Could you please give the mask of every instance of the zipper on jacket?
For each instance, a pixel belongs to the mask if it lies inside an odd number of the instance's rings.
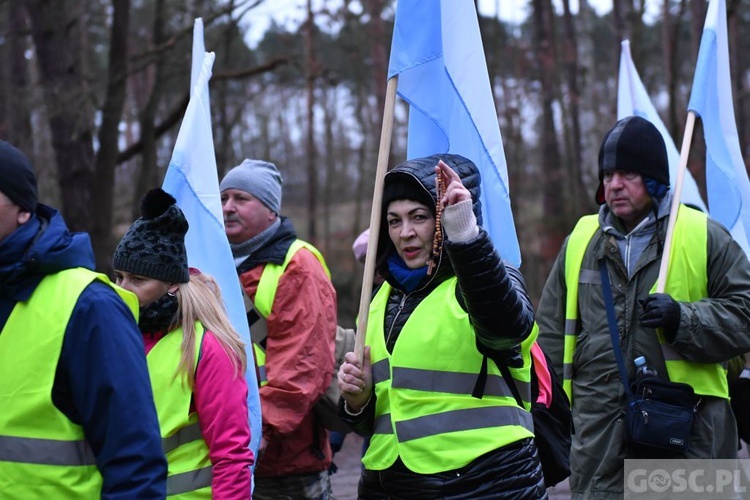
[[[626,243],[625,248],[625,254],[626,256],[625,261],[625,265],[628,278],[629,280],[631,271],[630,272],[631,249],[631,245],[632,233],[625,236]]]
[[[392,321],[389,327],[388,333],[385,340],[386,346],[386,351],[388,348],[388,344],[398,318],[402,311],[405,305],[406,300],[409,294],[404,293],[400,303]],[[395,342],[394,345],[395,348]]]

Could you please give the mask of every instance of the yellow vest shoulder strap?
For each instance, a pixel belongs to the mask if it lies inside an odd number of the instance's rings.
[[[255,307],[263,318],[267,318],[271,313],[279,281],[294,255],[301,249],[304,248],[314,254],[321,264],[327,276],[330,278],[330,272],[321,253],[315,247],[308,243],[301,240],[297,239],[292,244],[287,252],[284,261],[281,265],[267,263],[260,278],[254,301]]]

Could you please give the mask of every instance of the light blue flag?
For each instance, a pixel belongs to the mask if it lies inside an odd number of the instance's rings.
[[[503,259],[520,266],[521,258],[510,202],[506,161],[485,59],[474,2],[470,0],[399,0],[397,6],[388,77],[398,75],[398,95],[409,104],[409,118],[407,155],[408,159],[442,153],[459,154],[473,161],[482,173],[481,196],[483,224]]]
[[[261,436],[261,409],[254,363],[254,358],[241,290],[229,244],[225,234],[211,124],[208,86],[215,55],[204,51],[202,21],[197,19],[194,32],[194,45],[201,49],[193,52],[193,71],[191,95],[178,135],[163,185],[163,189],[174,196],[188,221],[189,227],[185,240],[189,264],[214,277],[221,289],[231,323],[246,344],[248,367],[245,376],[249,390],[247,403],[252,437],[251,446],[256,458]]]
[[[673,193],[677,177],[680,155],[673,140],[655,108],[632,60],[629,41],[625,40],[621,44],[621,53],[619,73],[617,118],[620,119],[633,115],[639,116],[651,122],[659,131],[663,137],[668,155],[670,182]],[[706,213],[708,211],[701,197],[695,180],[690,172],[686,169],[683,178],[682,192],[680,199],[682,203],[690,204],[698,207]]]
[[[747,253],[750,249],[747,238],[750,233],[750,184],[741,152],[734,114],[729,63],[726,17],[726,8],[724,0],[710,0],[704,27],[688,110],[693,111],[701,117],[706,145],[706,170],[708,201],[711,216],[729,229],[733,237]]]

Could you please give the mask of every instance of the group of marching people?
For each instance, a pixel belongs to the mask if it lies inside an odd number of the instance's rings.
[[[341,418],[368,440],[358,492],[359,498],[547,498],[530,409],[531,350],[536,342],[546,352],[570,400],[574,430],[570,459],[570,492],[574,498],[622,498],[624,459],[650,457],[629,443],[625,429],[626,385],[636,378],[634,359],[644,356],[660,377],[690,385],[699,399],[687,449],[674,458],[737,458],[738,433],[729,398],[726,362],[750,350],[750,261],[728,231],[699,211],[679,205],[669,256],[663,256],[672,204],[666,148],[658,129],[640,117],[627,117],[606,133],[599,152],[598,214],[582,218],[567,239],[553,267],[535,313],[520,270],[503,261],[482,225],[480,173],[472,160],[450,153],[408,160],[386,173],[375,264],[381,283],[373,289],[362,357],[349,352],[338,374]],[[248,159],[225,175],[220,186],[226,233],[247,301],[255,364],[228,319],[214,278],[189,266],[184,240],[190,225],[172,195],[156,188],[142,199],[141,215],[123,236],[113,255],[115,283],[94,271],[93,253],[87,235],[69,232],[58,211],[37,202],[36,178],[28,159],[9,143],[0,142],[0,389],[0,490],[2,498],[250,498],[330,499],[331,447],[313,408],[332,380],[337,299],[324,258],[316,248],[298,238],[290,220],[281,216],[282,178],[275,164]],[[245,369],[257,369],[263,424],[259,455],[251,452]],[[670,261],[664,290],[657,293],[655,285],[663,257]],[[617,337],[629,380],[622,379],[612,345]],[[511,384],[529,405],[517,403]],[[615,319],[608,322],[607,301]]]
[[[376,267],[386,282],[374,292],[370,308],[363,360],[352,352],[338,374],[343,397],[341,413],[358,433],[371,437],[359,486],[359,498],[545,498],[547,494],[530,416],[507,390],[512,383],[528,396],[531,347],[536,340],[548,355],[570,401],[574,431],[570,453],[570,493],[573,498],[622,499],[624,459],[661,458],[737,459],[739,444],[737,426],[729,401],[728,362],[750,351],[750,261],[727,230],[701,212],[679,204],[670,254],[663,256],[672,201],[666,145],[655,125],[635,115],[618,121],[604,137],[598,156],[599,184],[595,197],[600,213],[582,218],[565,242],[546,283],[535,315],[519,271],[502,261],[482,227],[477,169],[470,160],[453,154],[410,160],[385,174],[383,212]],[[635,359],[644,356],[660,378],[691,387],[695,397],[694,417],[683,452],[655,452],[630,440],[626,428],[628,399],[625,387],[636,379]],[[670,259],[663,293],[655,287],[662,259]],[[612,338],[616,338],[626,367],[624,377],[619,371]],[[499,367],[509,365],[512,380],[502,380]],[[485,385],[484,395],[476,396],[480,382]],[[608,321],[607,301],[613,313]]]

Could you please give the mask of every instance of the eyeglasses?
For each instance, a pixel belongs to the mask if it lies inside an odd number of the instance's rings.
[[[617,174],[625,180],[629,181],[633,181],[640,177],[640,173],[634,171],[628,170],[616,170],[603,172],[603,182],[608,183],[612,182],[614,175]]]

